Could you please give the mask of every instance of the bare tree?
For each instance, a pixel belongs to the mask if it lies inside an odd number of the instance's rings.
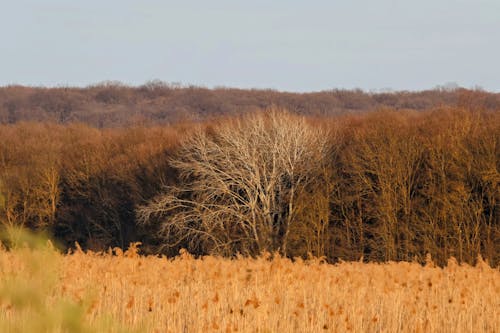
[[[286,256],[291,227],[297,220],[297,214],[304,209],[299,198],[307,193],[317,180],[316,175],[321,172],[327,149],[327,135],[320,127],[310,125],[305,118],[292,115],[273,108],[266,113],[259,113],[222,123],[209,130],[199,130],[184,142],[177,156],[171,163],[179,170],[184,185],[180,187],[167,187],[165,193],[160,195],[149,204],[138,209],[139,222],[146,223],[160,221],[161,231],[169,245],[173,246],[188,241],[191,250],[225,254],[239,252],[250,255],[266,251],[278,251]]]

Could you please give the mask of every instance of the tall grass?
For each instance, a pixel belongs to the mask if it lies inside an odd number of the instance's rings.
[[[103,312],[97,317],[91,320],[88,316],[92,302],[96,300],[96,296],[92,289],[87,288],[83,293],[84,297],[77,299],[65,292],[65,284],[69,282],[62,280],[66,269],[64,257],[47,238],[31,234],[19,229],[9,229],[0,235],[3,240],[0,244],[0,332],[73,332],[77,333],[94,332],[127,332],[122,326],[114,324],[112,319]]]
[[[185,253],[174,259],[138,255],[137,243],[124,253],[120,250],[98,253],[78,251],[64,255],[44,244],[33,247],[22,246],[0,250],[0,332],[117,332],[122,330],[116,323],[143,332],[422,332],[500,332],[500,271],[481,260],[475,267],[457,264],[452,258],[444,268],[435,267],[430,261],[426,266],[406,262],[378,264],[351,262],[329,265],[319,260],[293,261],[280,257],[240,258],[232,260],[215,257],[194,258]]]

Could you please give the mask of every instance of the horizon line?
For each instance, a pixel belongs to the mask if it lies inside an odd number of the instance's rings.
[[[39,89],[88,89],[102,87],[119,87],[137,89],[149,86],[161,88],[178,89],[202,89],[214,91],[219,90],[235,90],[258,91],[271,91],[281,93],[308,94],[321,93],[336,91],[347,91],[360,92],[368,94],[401,93],[417,93],[433,91],[450,92],[460,90],[479,91],[494,94],[500,93],[500,91],[489,90],[479,85],[474,85],[470,87],[466,87],[453,82],[449,82],[429,88],[419,89],[401,89],[389,87],[367,89],[358,87],[347,88],[343,87],[333,87],[320,90],[290,90],[268,87],[244,87],[220,85],[216,85],[208,86],[209,85],[187,83],[172,81],[170,82],[159,79],[148,80],[141,84],[128,83],[120,80],[105,80],[94,83],[86,84],[67,84],[63,83],[57,84],[36,84],[10,83],[0,85],[0,89],[17,87]]]

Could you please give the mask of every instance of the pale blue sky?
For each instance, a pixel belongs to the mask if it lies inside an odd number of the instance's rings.
[[[118,80],[135,86],[152,79],[211,87],[222,86],[249,88],[268,88],[293,91],[312,91],[340,88],[419,90],[450,82],[467,87],[480,86],[488,90],[500,91],[500,0],[365,0],[322,1],[274,0],[228,1],[92,0],[0,0],[0,85],[14,84],[54,86],[63,85],[82,86],[107,80]]]

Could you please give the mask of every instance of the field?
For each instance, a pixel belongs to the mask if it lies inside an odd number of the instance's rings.
[[[61,254],[50,247],[40,246],[35,249],[22,248],[10,251],[0,249],[0,331],[5,332],[91,332],[95,331],[182,332],[451,332],[500,332],[500,272],[481,260],[475,267],[457,264],[452,258],[445,268],[435,267],[431,261],[425,267],[416,263],[394,262],[382,264],[354,262],[345,262],[335,265],[326,264],[320,260],[294,261],[280,257],[240,258],[232,260],[215,257],[196,259],[185,253],[174,259],[139,255],[135,245],[124,253],[117,249],[106,253],[97,253],[77,251],[71,254]]]

